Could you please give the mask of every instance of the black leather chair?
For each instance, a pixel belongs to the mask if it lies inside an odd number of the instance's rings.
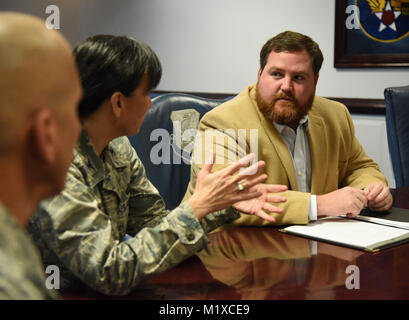
[[[138,134],[133,136],[128,137],[145,167],[148,178],[159,191],[165,202],[167,209],[171,210],[179,205],[186,191],[188,183],[190,179],[190,160],[194,139],[200,120],[205,113],[230,98],[222,100],[205,98],[181,93],[171,93],[158,96],[152,99],[152,108],[148,111]]]
[[[396,185],[396,187],[409,186],[409,86],[404,86],[402,87],[394,87],[386,88],[384,92],[386,107],[386,122],[388,143]]]

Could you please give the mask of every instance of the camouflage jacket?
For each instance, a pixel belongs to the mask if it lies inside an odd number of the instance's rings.
[[[143,165],[126,137],[117,138],[109,143],[100,156],[96,152],[85,130],[82,130],[81,136],[74,152],[74,158],[68,173],[65,188],[61,194],[42,203],[31,220],[30,230],[37,244],[41,248],[44,263],[57,264],[63,268],[61,272],[65,280],[70,274],[80,279],[94,289],[109,295],[123,295],[129,293],[143,277],[169,269],[191,255],[202,249],[209,241],[207,233],[225,223],[229,223],[238,218],[239,214],[231,208],[210,214],[199,222],[187,202],[169,212],[165,210],[165,205],[157,190],[147,179]],[[132,235],[130,239],[122,241],[125,234]]]
[[[59,297],[55,291],[46,289],[46,280],[44,271],[37,248],[33,244],[29,236],[20,226],[17,222],[0,203],[0,299],[28,299],[32,300],[45,299],[54,299]]]

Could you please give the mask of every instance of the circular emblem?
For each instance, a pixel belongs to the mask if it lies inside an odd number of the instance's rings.
[[[369,37],[375,41],[387,43],[399,41],[409,35],[409,0],[355,0],[355,4],[359,9],[358,19],[361,30]]]

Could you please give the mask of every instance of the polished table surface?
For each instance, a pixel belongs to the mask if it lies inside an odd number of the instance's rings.
[[[175,299],[186,300],[295,299],[409,299],[409,243],[384,250],[374,254],[320,242],[314,242],[307,239],[290,235],[280,232],[278,228],[243,227],[226,229],[210,235],[211,243],[196,256],[191,257],[172,269],[144,280],[130,295],[122,297],[108,297],[80,286],[63,294],[63,299],[130,299],[171,300]],[[409,187],[392,190],[395,207],[409,208]],[[348,268],[353,268],[351,272]]]

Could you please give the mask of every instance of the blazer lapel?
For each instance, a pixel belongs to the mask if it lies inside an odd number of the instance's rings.
[[[312,112],[310,112],[308,118],[309,116],[308,129],[308,136],[310,149],[311,163],[311,169],[312,173],[311,180],[311,194],[320,194],[324,191],[326,183],[325,178],[327,176],[328,166],[327,158],[328,154],[328,143],[329,143],[325,128],[325,124],[321,117],[317,116]]]
[[[279,133],[273,124],[262,115],[255,105],[260,121],[261,125],[270,143],[273,147],[282,165],[286,171],[287,175],[289,179],[290,189],[296,191],[298,190],[298,186],[294,167],[292,157],[289,151],[287,146]],[[276,159],[272,159],[272,161],[276,161]]]

